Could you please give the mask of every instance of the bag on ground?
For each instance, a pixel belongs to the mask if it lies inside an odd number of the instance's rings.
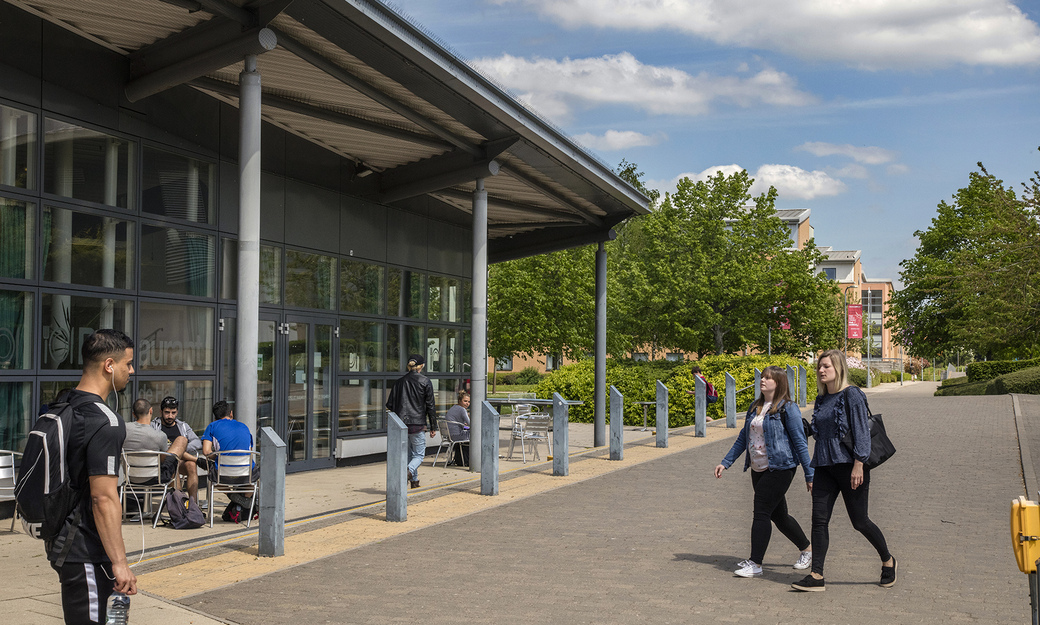
[[[197,502],[189,497],[185,492],[174,489],[169,491],[166,496],[165,507],[169,515],[169,524],[175,529],[195,529],[205,525],[205,518]]]

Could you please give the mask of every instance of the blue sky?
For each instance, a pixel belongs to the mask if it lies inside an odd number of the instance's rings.
[[[650,185],[668,192],[681,176],[702,177],[719,169],[746,168],[756,181],[755,195],[771,185],[779,189],[778,208],[811,208],[817,245],[861,250],[867,278],[898,280],[899,261],[913,255],[917,242],[912,232],[928,227],[937,203],[967,184],[968,175],[981,160],[992,174],[1018,187],[1040,164],[1040,3],[1002,0],[726,0],[395,0],[392,5],[424,26],[457,53],[614,167],[624,158],[639,165]]]

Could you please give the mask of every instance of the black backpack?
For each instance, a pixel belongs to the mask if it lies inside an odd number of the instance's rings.
[[[73,425],[75,408],[92,401],[87,395],[71,403],[64,402],[51,405],[48,413],[39,417],[27,437],[15,487],[15,494],[17,513],[22,519],[23,527],[28,535],[49,542],[57,540],[71,516],[71,531],[64,539],[56,565],[62,565],[78,529],[81,518],[80,491],[72,485],[67,458],[67,449]]]
[[[165,500],[165,507],[170,517],[169,524],[175,529],[195,529],[205,525],[205,518],[197,502],[189,497],[185,492],[173,489],[167,493]]]

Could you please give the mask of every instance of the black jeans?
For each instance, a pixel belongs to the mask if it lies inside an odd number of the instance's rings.
[[[754,490],[754,509],[751,535],[752,539],[751,560],[761,565],[770,540],[773,523],[800,551],[808,548],[810,543],[797,521],[789,515],[785,495],[796,473],[796,468],[786,470],[779,470],[759,472],[752,471],[752,482]]]
[[[891,557],[883,532],[868,518],[868,506],[870,475],[870,470],[865,468],[863,482],[855,491],[851,487],[851,475],[853,464],[844,463],[830,466],[815,467],[813,487],[812,536],[813,552],[812,572],[822,575],[829,542],[829,523],[838,494],[842,495],[848,514],[854,528],[864,535],[877,552],[883,563]]]

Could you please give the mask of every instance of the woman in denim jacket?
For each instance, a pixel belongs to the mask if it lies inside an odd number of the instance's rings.
[[[715,476],[720,479],[723,471],[731,466],[741,453],[745,453],[745,471],[751,467],[754,493],[754,508],[751,535],[751,557],[737,564],[736,577],[754,577],[762,574],[761,566],[771,535],[771,521],[802,553],[793,568],[801,570],[808,568],[812,558],[810,542],[798,523],[788,512],[785,495],[793,480],[797,465],[802,465],[808,491],[812,492],[813,475],[800,410],[790,397],[787,376],[781,367],[770,366],[763,371],[761,377],[761,394],[748,410],[743,427],[729,452],[715,470]]]
[[[863,463],[869,458],[871,447],[866,396],[858,388],[849,386],[847,379],[847,364],[844,354],[838,350],[828,350],[820,356],[817,366],[817,381],[818,395],[815,402],[812,426],[815,442],[812,465],[815,469],[816,481],[813,492],[812,541],[815,548],[810,575],[792,585],[797,591],[825,591],[823,572],[829,541],[829,523],[838,495],[842,497],[853,527],[867,538],[878,554],[882,563],[880,586],[889,588],[895,584],[897,563],[889,551],[883,532],[868,518],[868,503],[870,472]],[[853,442],[852,454],[841,441],[851,428]]]

